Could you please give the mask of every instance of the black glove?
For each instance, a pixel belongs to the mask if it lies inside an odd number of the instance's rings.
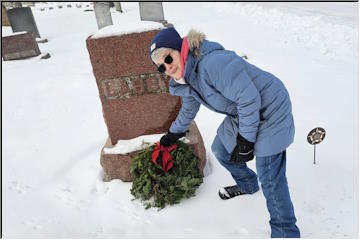
[[[254,143],[248,141],[239,134],[237,136],[237,144],[233,151],[231,155],[230,162],[233,163],[244,163],[253,159],[254,157],[254,150],[253,152]]]
[[[186,132],[180,133],[174,133],[168,132],[167,134],[161,137],[160,141],[160,145],[163,146],[168,147],[176,143],[177,140],[185,136]]]

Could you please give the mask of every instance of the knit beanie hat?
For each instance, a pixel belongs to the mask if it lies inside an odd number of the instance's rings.
[[[159,48],[163,48],[163,47],[177,50],[181,53],[182,42],[183,40],[175,29],[176,28],[170,27],[172,28],[167,28],[163,29],[159,32],[157,34],[152,41],[150,47],[149,52],[150,58],[153,51]]]

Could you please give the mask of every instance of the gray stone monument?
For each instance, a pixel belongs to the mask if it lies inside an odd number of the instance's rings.
[[[98,29],[100,29],[110,25],[113,25],[110,9],[110,5],[109,2],[94,2],[94,8],[96,19],[98,25]]]
[[[119,2],[114,2],[115,7],[116,11],[118,11],[122,13],[123,12],[121,7],[121,3]]]
[[[10,9],[7,11],[7,15],[13,32],[20,32],[24,31],[28,32],[32,32],[34,38],[40,38],[40,36],[34,17],[30,7],[22,7],[20,8],[16,8]]]
[[[164,14],[163,9],[162,2],[139,2],[140,14],[141,20],[145,21],[149,21],[164,22]]]

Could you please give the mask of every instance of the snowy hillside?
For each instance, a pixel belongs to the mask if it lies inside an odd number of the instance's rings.
[[[97,25],[93,11],[84,12],[85,2],[82,8],[73,7],[41,11],[39,4],[32,9],[41,37],[50,41],[39,45],[41,51],[50,53],[51,59],[43,60],[39,57],[23,60],[2,62],[2,235],[7,238],[266,238],[270,237],[269,216],[262,192],[225,201],[218,197],[217,192],[220,187],[234,183],[228,172],[220,166],[210,150],[218,126],[224,117],[201,107],[195,120],[203,137],[208,157],[204,181],[194,197],[160,211],[153,209],[145,210],[140,201],[133,201],[130,192],[131,184],[116,180],[103,183],[100,162],[100,152],[107,138],[107,130],[104,122],[99,95],[85,43],[87,36],[97,33]],[[183,36],[192,28],[203,31],[208,39],[219,42],[226,48],[248,56],[248,61],[274,74],[284,82],[291,96],[296,129],[295,141],[287,151],[287,174],[290,192],[302,237],[309,238],[359,238],[359,134],[358,3],[343,3],[163,3],[165,16]],[[111,11],[114,24],[121,25],[140,20],[138,3],[121,3],[125,13]],[[327,132],[325,140],[317,148],[317,164],[313,165],[313,148],[306,140],[307,133],[315,127],[323,127]],[[12,33],[10,27],[2,27],[2,34]],[[248,165],[255,170],[255,160]]]

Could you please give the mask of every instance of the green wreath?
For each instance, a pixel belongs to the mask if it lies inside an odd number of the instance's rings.
[[[199,158],[195,156],[188,146],[184,143],[180,141],[177,141],[177,148],[171,152],[173,166],[166,174],[160,166],[152,162],[152,155],[155,145],[152,145],[140,151],[134,159],[133,163],[131,166],[130,171],[133,176],[133,180],[132,184],[131,193],[136,199],[141,199],[147,209],[151,207],[157,207],[160,211],[167,204],[171,205],[179,203],[181,199],[194,196],[197,189],[203,181],[203,176],[198,167]],[[157,163],[161,158],[161,154],[160,154]]]

